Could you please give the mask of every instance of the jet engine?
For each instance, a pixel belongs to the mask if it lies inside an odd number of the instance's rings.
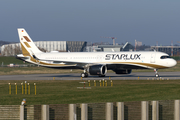
[[[90,65],[89,70],[90,75],[98,75],[103,77],[103,75],[104,77],[107,72],[107,67],[104,65],[93,65],[95,66],[91,66]]]
[[[130,69],[127,69],[123,70],[112,70],[117,74],[130,74],[132,70]]]

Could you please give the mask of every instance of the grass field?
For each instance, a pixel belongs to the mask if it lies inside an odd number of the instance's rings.
[[[2,65],[8,65],[12,63],[15,64],[30,64],[28,63],[24,63],[22,60],[18,59],[17,59],[13,56],[1,56],[0,59],[0,65],[4,64]]]
[[[53,81],[30,81],[31,93],[30,95],[22,95],[21,91],[21,87],[20,83],[25,81],[1,81],[0,82],[0,104],[3,105],[19,105],[24,97],[26,100],[28,105],[43,104],[58,104],[81,103],[92,103],[107,102],[130,101],[140,101],[147,100],[145,101],[154,100],[169,100],[180,99],[180,84],[179,80],[159,81],[152,81],[144,80],[134,81],[128,80],[124,81],[116,80],[113,81],[114,86],[112,88],[110,85],[110,81],[108,81],[108,85],[107,87],[99,86],[99,82],[97,82],[97,86],[95,88],[93,85],[93,81],[91,81],[91,89],[77,89],[77,87],[83,87],[83,84],[78,83],[83,81],[61,81],[51,80]],[[8,83],[10,82],[12,85],[12,93],[10,96],[8,90],[9,86]],[[37,95],[34,95],[34,87],[33,83],[35,82],[37,85]],[[14,83],[16,82],[18,85],[18,93],[16,96],[15,91],[15,87]],[[88,84],[85,85],[88,86]]]
[[[42,67],[0,67],[0,75],[11,75],[15,74],[13,75],[22,74],[47,74],[52,73],[50,74],[57,73],[80,73],[84,70],[75,69],[77,70],[72,70],[72,71],[69,69],[57,69]]]

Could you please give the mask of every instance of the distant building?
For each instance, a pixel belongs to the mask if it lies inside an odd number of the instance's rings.
[[[86,51],[89,52],[98,52],[102,51],[107,52],[112,52],[127,51],[132,51],[134,48],[134,46],[133,46],[129,43],[128,42],[124,45],[103,45],[91,46],[87,46]]]
[[[98,45],[98,49],[100,49],[100,51],[109,52],[118,52],[122,50],[123,45]]]
[[[137,46],[142,46],[142,42],[138,41],[137,42]]]
[[[46,52],[54,51],[65,52],[69,51],[72,52],[84,52],[87,44],[87,42],[83,41],[36,41],[38,42],[34,42],[34,43],[41,51]],[[13,44],[8,44],[1,46],[1,55],[8,56],[14,56],[14,55],[22,53],[20,43],[15,43]]]
[[[126,42],[126,43],[123,47],[122,51],[133,51],[134,50],[134,46],[128,42]]]
[[[1,46],[1,55],[6,56],[14,56],[14,55],[22,53],[20,45],[20,43],[16,43],[12,44],[8,44]]]
[[[101,49],[100,48],[98,48],[98,46],[94,46],[94,45],[93,46],[86,46],[86,52],[96,52],[96,51],[101,51]],[[98,50],[99,49],[99,50]]]
[[[180,55],[180,46],[151,46],[151,50],[154,50],[164,52],[171,56],[178,55]]]
[[[66,41],[67,47],[67,51],[74,52],[82,52],[86,51],[87,42],[83,41]]]

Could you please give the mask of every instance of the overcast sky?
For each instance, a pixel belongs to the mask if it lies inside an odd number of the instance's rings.
[[[140,41],[144,44],[149,45],[156,45],[157,41],[159,45],[170,45],[172,40],[176,44],[178,44],[177,41],[180,41],[180,0],[113,0],[0,0],[0,40],[12,42],[19,42],[17,28],[25,28],[26,30],[34,41],[76,41],[99,42],[107,42],[112,43],[112,40],[107,38],[101,38],[101,36],[108,37],[116,37],[116,43],[124,43],[127,41],[133,44],[135,40]]]

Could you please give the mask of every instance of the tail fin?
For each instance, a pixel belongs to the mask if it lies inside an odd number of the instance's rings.
[[[20,28],[18,28],[19,39],[20,41],[22,52],[24,56],[32,56],[32,55],[37,53],[41,53],[41,52],[33,42],[32,40],[25,30],[26,29]]]

